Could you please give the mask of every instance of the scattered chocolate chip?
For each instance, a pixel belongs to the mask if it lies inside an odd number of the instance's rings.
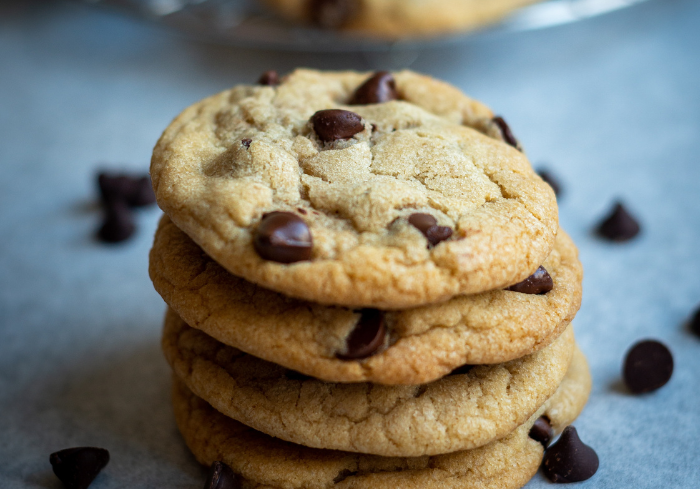
[[[546,476],[554,483],[567,483],[583,481],[589,479],[597,472],[599,465],[599,460],[595,451],[580,440],[576,430],[573,426],[565,428],[559,439],[545,453],[543,461],[543,470]]]
[[[409,216],[408,222],[419,230],[428,240],[430,246],[435,246],[441,242],[448,239],[452,236],[453,232],[452,228],[444,226],[438,226],[436,218],[430,214],[422,213],[414,213]]]
[[[305,209],[301,208],[297,208],[297,211],[302,214],[305,215],[309,214],[308,213]]]
[[[150,205],[156,202],[149,175],[145,175],[140,177],[123,174],[114,174],[102,172],[98,176],[98,185],[103,203],[108,204],[116,200],[124,200],[129,206],[136,207],[140,207]]]
[[[203,489],[240,489],[242,486],[240,479],[227,464],[219,461],[214,461],[209,470],[208,476]]]
[[[632,393],[638,394],[650,392],[658,389],[666,384],[672,376],[674,364],[672,354],[666,346],[656,340],[645,340],[635,344],[627,353],[623,368],[623,377],[626,384]]]
[[[364,126],[361,117],[353,112],[337,109],[317,111],[311,119],[315,131],[321,140],[325,142],[343,139],[347,139],[364,130]]]
[[[254,236],[254,247],[258,254],[265,259],[281,263],[291,263],[310,259],[312,252],[312,236],[308,226],[302,218],[290,212],[273,212],[263,216]]]
[[[247,149],[249,148],[252,142],[252,139],[248,138],[241,140],[241,144]]]
[[[495,116],[492,120],[498,127],[501,133],[503,140],[508,144],[514,147],[519,150],[521,149],[518,140],[514,136],[509,126],[504,119],[500,116]]]
[[[474,367],[474,365],[464,365],[459,367],[458,367],[450,372],[447,376],[459,375],[463,375],[469,373]]]
[[[377,72],[359,87],[358,87],[349,103],[351,105],[363,105],[383,103],[394,100],[398,98],[395,79],[391,73],[386,71]]]
[[[270,70],[263,73],[259,79],[258,82],[259,85],[270,86],[275,86],[279,84],[279,76],[277,72],[278,71]]]
[[[539,294],[537,295],[545,294],[553,289],[553,280],[545,268],[540,266],[533,274],[523,281],[508,288],[507,290],[527,294]]]
[[[88,447],[78,447],[61,450],[50,455],[50,461],[54,473],[63,483],[67,489],[86,489],[92,482],[103,468],[108,464],[110,457],[108,451],[102,448]]]
[[[611,213],[601,222],[597,228],[597,233],[601,236],[610,240],[621,242],[627,241],[635,237],[640,231],[640,226],[637,221],[627,210],[619,200],[615,205]]]
[[[348,23],[354,16],[358,10],[358,0],[309,0],[309,15],[312,22],[319,27],[332,29],[342,27]]]
[[[562,187],[558,180],[554,176],[549,170],[540,169],[537,173],[544,182],[550,185],[554,192],[557,197],[561,194]]]
[[[287,369],[284,374],[286,378],[290,380],[301,381],[305,381],[311,379],[312,377],[306,375],[296,371],[295,370]]]
[[[379,127],[375,124],[371,124],[371,128],[372,132],[376,132],[378,128]]]
[[[102,241],[109,243],[116,243],[129,239],[134,233],[136,228],[131,210],[123,200],[116,200],[105,204],[105,218],[97,233],[97,237]]]
[[[361,316],[357,324],[346,340],[346,353],[338,353],[337,357],[344,360],[355,360],[365,358],[371,356],[376,353],[383,344],[386,334],[386,327],[383,315],[381,311],[374,309],[362,309]]]
[[[546,448],[548,447],[554,435],[554,431],[549,420],[546,416],[540,416],[535,422],[529,432],[529,437],[540,443]]]
[[[698,308],[690,322],[689,326],[691,331],[692,332],[696,335],[700,337],[700,308]]]

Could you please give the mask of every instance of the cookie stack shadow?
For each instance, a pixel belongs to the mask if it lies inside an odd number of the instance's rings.
[[[326,74],[301,70],[288,76],[276,87],[254,87],[202,102],[175,121],[156,147],[152,169],[157,200],[166,213],[159,224],[150,256],[150,277],[168,306],[161,345],[174,373],[173,400],[178,427],[196,459],[205,466],[221,461],[230,467],[241,488],[520,488],[538,471],[546,445],[581,413],[592,385],[586,359],[576,346],[571,323],[581,304],[582,269],[574,243],[557,224],[556,201],[550,188],[536,176],[504,121],[447,85],[416,74]],[[286,197],[263,204],[244,190],[237,198],[251,200],[250,219],[232,218],[236,230],[229,249],[224,226],[198,211],[182,214],[191,202],[182,198],[173,203],[172,187],[190,185],[167,166],[193,145],[185,138],[208,131],[197,117],[220,121],[243,106],[250,117],[310,120],[305,130],[297,123],[295,138],[307,138],[284,147],[303,161],[334,151],[333,165],[353,165],[361,144],[372,150],[377,162],[391,140],[411,158],[434,158],[442,164],[451,153],[444,140],[460,140],[459,151],[478,146],[470,158],[495,183],[498,194],[467,205],[458,200],[414,197],[368,198],[371,219],[384,219],[385,232],[372,222],[364,227],[363,262],[350,261],[330,242],[347,231],[332,219],[352,221],[347,209],[364,212],[363,195],[372,195],[371,183],[360,191],[335,174],[304,183],[308,192],[287,206]],[[235,171],[221,172],[221,165],[253,161],[264,143],[266,156],[281,133],[269,138],[257,123],[228,124],[239,146],[202,173],[215,178],[235,178]],[[349,137],[323,136],[321,129],[328,108],[352,109],[359,125]],[[299,250],[274,238],[300,221],[313,240],[312,250],[300,259],[287,260]],[[393,94],[387,99],[347,105],[336,101],[369,91],[370,100],[389,76]],[[322,206],[346,190],[354,203],[337,214]],[[290,97],[314,82],[314,102],[290,103]],[[432,131],[437,134],[433,153],[410,149],[416,137],[423,148],[433,144]],[[454,270],[470,259],[481,264],[461,276]],[[315,202],[316,186],[341,182]],[[444,111],[460,105],[464,119],[456,121]],[[318,168],[300,163],[300,173],[319,175]],[[331,280],[326,268],[313,269],[314,264],[337,264]],[[254,111],[257,99],[276,110]],[[480,192],[493,192],[485,182],[472,185]],[[441,186],[439,174],[425,192]],[[323,90],[333,91],[333,101],[322,99]],[[477,181],[480,175],[464,174],[464,181]],[[398,186],[385,178],[376,185]],[[526,225],[542,227],[528,234]],[[461,207],[451,215],[450,203]],[[269,173],[270,164],[256,167]]]

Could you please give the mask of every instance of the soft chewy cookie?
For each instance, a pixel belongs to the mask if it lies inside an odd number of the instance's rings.
[[[319,303],[357,307],[404,308],[442,301],[455,295],[477,293],[518,283],[533,273],[551,252],[558,227],[556,202],[552,189],[535,174],[502,119],[450,86],[411,72],[392,74],[328,73],[297,69],[277,86],[240,86],[204,100],[182,112],[165,131],[154,150],[151,171],[158,204],[210,256],[235,275],[281,293]]]
[[[506,435],[528,419],[557,389],[568,369],[574,351],[574,335],[571,327],[548,347],[529,356],[499,365],[479,366],[460,370],[432,383],[414,386],[387,386],[365,383],[343,384],[329,383],[300,375],[222,344],[198,330],[190,328],[170,310],[166,316],[163,341],[165,356],[181,380],[197,395],[226,415],[269,435],[307,446],[389,456],[423,456],[475,448]]]
[[[539,0],[264,0],[266,4],[283,16],[293,21],[302,22],[326,28],[359,32],[373,36],[393,39],[400,38],[433,36],[472,29],[498,20],[514,9],[533,3]]]
[[[580,307],[582,270],[574,244],[561,229],[553,250],[542,265],[552,278],[553,288],[545,294],[530,294],[506,290],[498,290],[475,295],[455,297],[443,303],[399,311],[356,310],[324,306],[290,298],[262,288],[230,274],[209,257],[164,215],[158,228],[150,258],[150,274],[156,289],[185,322],[224,343],[266,360],[323,380],[341,382],[372,382],[386,384],[417,384],[432,381],[465,364],[500,363],[524,356],[547,345],[564,330]],[[370,334],[370,341],[359,343],[353,339],[368,328],[376,328]]]
[[[399,488],[434,489],[514,489],[522,487],[536,472],[542,460],[543,446],[527,435],[536,418],[542,415],[550,419],[555,431],[560,431],[576,418],[585,405],[590,388],[590,377],[583,355],[577,352],[571,366],[573,375],[568,374],[553,397],[524,424],[507,436],[480,448],[443,455],[411,458],[383,457],[345,452],[307,448],[267,436],[221,414],[193,394],[179,381],[175,382],[173,394],[176,421],[189,447],[199,462],[208,466],[215,461],[223,461],[242,477],[245,489],[394,489]]]

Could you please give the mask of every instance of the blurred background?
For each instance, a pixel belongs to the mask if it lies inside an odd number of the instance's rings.
[[[121,244],[107,245],[94,239],[102,218],[94,176],[102,169],[146,173],[154,144],[171,119],[192,102],[236,84],[256,82],[262,72],[273,69],[283,74],[299,67],[340,70],[413,69],[451,82],[505,117],[536,168],[547,168],[561,182],[560,222],[580,248],[585,273],[583,306],[575,322],[578,340],[591,363],[595,386],[589,403],[576,425],[583,440],[595,448],[601,459],[600,471],[580,488],[700,488],[700,340],[687,330],[687,320],[700,304],[700,160],[700,3],[696,0],[598,0],[582,10],[556,8],[544,17],[519,13],[483,31],[428,40],[382,42],[297,26],[277,20],[254,5],[239,11],[221,2],[151,2],[148,9],[135,2],[17,1],[0,1],[0,430],[0,488],[61,488],[48,463],[49,453],[70,446],[91,445],[109,448],[113,459],[93,485],[96,489],[131,487],[201,488],[205,473],[187,451],[176,430],[169,400],[169,371],[158,347],[164,305],[147,278],[147,255],[160,212],[154,207],[137,210],[135,236]],[[663,340],[674,353],[676,368],[671,382],[658,392],[641,397],[628,395],[619,378],[625,350],[641,337]],[[592,230],[619,198],[640,221],[643,233],[629,243],[613,244],[597,239]],[[527,487],[547,487],[550,483],[538,475]],[[212,19],[210,7],[230,9]]]

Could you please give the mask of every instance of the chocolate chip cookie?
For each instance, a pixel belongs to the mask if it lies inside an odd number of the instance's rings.
[[[558,227],[557,206],[553,191],[535,173],[502,119],[495,118],[489,109],[446,84],[415,73],[378,74],[297,70],[274,85],[242,85],[204,100],[185,110],[165,131],[154,150],[151,171],[157,201],[166,214],[210,256],[236,276],[283,294],[318,303],[363,308],[405,308],[443,301],[460,294],[471,294],[506,287],[528,278],[552,251]]]
[[[549,291],[542,294],[546,279],[533,284],[531,280],[516,287],[522,291],[500,290],[469,296],[459,296],[439,304],[398,311],[358,310],[320,305],[289,298],[262,288],[230,274],[207,255],[165,216],[158,227],[150,259],[150,274],[156,289],[170,306],[189,324],[224,343],[266,360],[320,379],[341,382],[373,382],[385,384],[417,384],[432,381],[465,364],[483,364],[502,363],[531,353],[547,345],[565,329],[580,307],[582,270],[574,244],[561,229],[553,250],[542,265],[551,282]]]

